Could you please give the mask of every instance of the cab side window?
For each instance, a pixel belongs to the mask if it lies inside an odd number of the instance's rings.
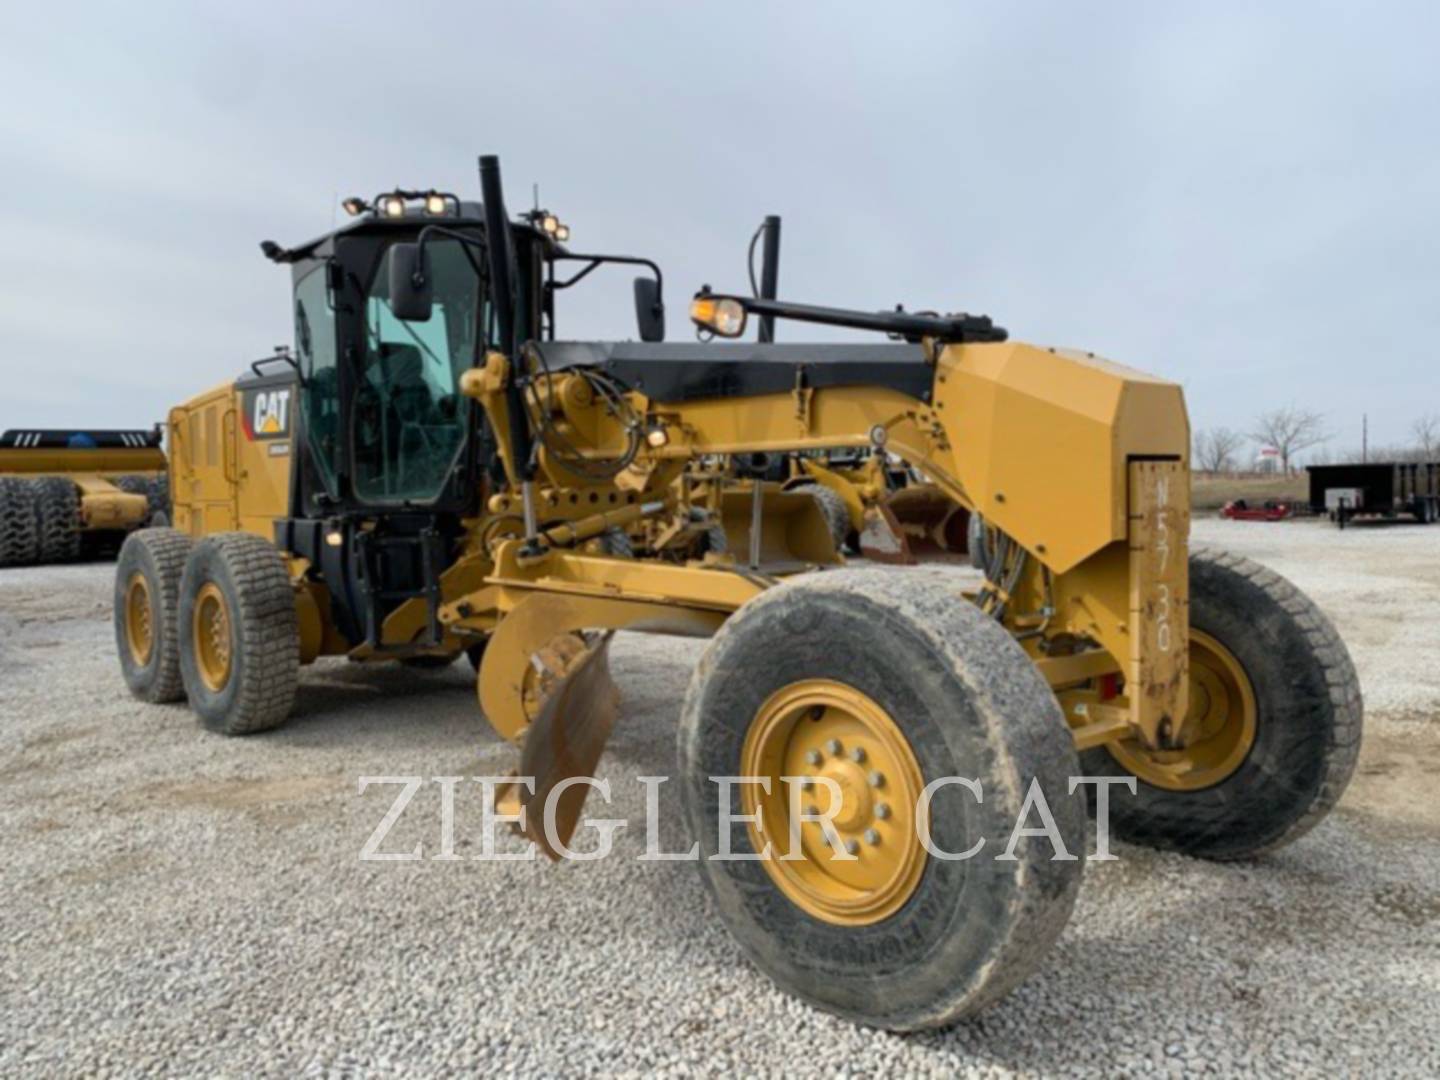
[[[431,316],[425,322],[399,320],[391,308],[388,292],[390,250],[386,252],[376,269],[365,304],[365,349],[352,407],[352,446],[355,494],[374,502],[430,502],[440,496],[451,477],[466,441],[467,413],[458,389],[459,376],[476,361],[481,283],[473,257],[455,240],[441,239],[428,244],[427,255],[436,287]]]

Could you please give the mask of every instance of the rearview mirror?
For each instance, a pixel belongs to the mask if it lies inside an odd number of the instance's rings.
[[[636,277],[634,281],[634,299],[640,339],[645,342],[662,342],[665,336],[665,321],[664,308],[658,280],[646,277]]]
[[[390,308],[396,317],[404,321],[424,322],[431,318],[433,303],[433,285],[424,269],[421,250],[419,243],[397,243],[391,247],[388,279]]]

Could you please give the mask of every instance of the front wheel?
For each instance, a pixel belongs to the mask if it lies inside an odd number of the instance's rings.
[[[1212,859],[1243,859],[1280,848],[1303,835],[1329,813],[1345,789],[1358,757],[1363,711],[1358,678],[1346,648],[1326,616],[1287,580],[1248,559],[1199,547],[1190,558],[1190,710],[1185,724],[1193,739],[1184,750],[1150,751],[1134,740],[1087,752],[1082,760],[1090,774],[1136,777],[1136,797],[1117,791],[1110,799],[1112,828],[1120,839]]]
[[[828,573],[778,586],[745,605],[715,636],[696,669],[686,697],[679,736],[680,771],[687,821],[701,848],[701,870],[721,917],[752,961],[785,990],[852,1020],[897,1031],[945,1025],[1001,997],[1036,969],[1067,922],[1080,884],[1085,833],[1083,799],[1067,789],[1078,762],[1055,698],[1019,645],[1000,626],[930,574],[862,571]],[[1048,806],[1063,852],[1036,835],[1010,839],[1034,785]],[[922,841],[922,793],[936,782],[928,813],[930,846]],[[832,833],[811,818],[833,810]],[[716,779],[754,777],[755,781],[721,788]],[[793,804],[788,778],[806,777]]]

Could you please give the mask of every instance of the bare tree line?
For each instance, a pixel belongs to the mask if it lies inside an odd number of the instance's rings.
[[[1245,452],[1249,445],[1272,448],[1277,452],[1279,470],[1287,474],[1297,467],[1297,455],[1313,450],[1306,458],[1307,464],[1337,464],[1363,461],[1440,461],[1440,413],[1426,412],[1412,423],[1409,445],[1379,446],[1336,451],[1325,445],[1333,436],[1327,431],[1324,415],[1292,405],[1259,414],[1244,432],[1223,426],[1199,430],[1193,436],[1192,463],[1198,471],[1219,473],[1255,471],[1254,459]]]

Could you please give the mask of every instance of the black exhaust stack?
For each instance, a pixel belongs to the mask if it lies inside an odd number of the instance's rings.
[[[515,259],[513,240],[504,201],[499,159],[492,154],[479,157],[479,169],[486,229],[486,242],[492,303],[495,309],[500,348],[512,365],[510,384],[507,390],[507,405],[510,413],[512,452],[518,478],[523,482],[532,479],[531,442],[520,379],[520,339],[516,324]]]
[[[778,295],[778,271],[781,227],[781,218],[777,215],[767,215],[762,225],[762,262],[760,280],[759,299],[775,301]],[[758,325],[758,342],[774,342],[775,320],[773,315],[762,315]]]

